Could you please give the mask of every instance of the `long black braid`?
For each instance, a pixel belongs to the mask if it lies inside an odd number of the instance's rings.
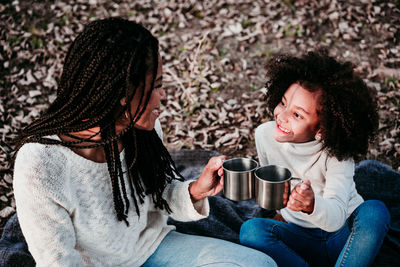
[[[55,144],[73,148],[87,148],[104,147],[113,193],[114,206],[118,220],[124,220],[128,225],[127,218],[130,202],[127,194],[118,147],[118,140],[122,141],[126,156],[126,161],[128,168],[128,182],[137,213],[140,216],[138,202],[142,203],[145,195],[151,194],[156,207],[171,212],[168,204],[162,197],[162,193],[167,185],[174,179],[184,180],[176,169],[173,160],[154,129],[150,131],[138,130],[133,125],[140,119],[149,101],[157,74],[158,62],[158,41],[149,31],[139,24],[119,18],[110,18],[89,23],[81,34],[79,34],[69,49],[65,59],[63,71],[59,85],[56,99],[42,116],[23,129],[16,140],[17,144],[16,152],[25,143],[35,142],[45,144]],[[140,97],[138,108],[130,118],[132,122],[121,133],[117,134],[115,129],[116,123],[125,113],[131,114],[130,102],[138,89]],[[100,133],[84,138],[76,136],[72,133],[89,129],[100,125]],[[45,137],[52,135],[67,135],[74,141],[55,140]],[[149,92],[145,95],[146,81],[146,73],[153,73]],[[127,105],[121,106],[120,100],[125,97]],[[97,134],[101,134],[101,140],[92,140]]]

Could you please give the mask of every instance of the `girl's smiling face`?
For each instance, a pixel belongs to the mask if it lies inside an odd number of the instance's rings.
[[[311,92],[305,89],[299,83],[293,83],[286,91],[281,101],[274,110],[274,116],[276,123],[274,135],[275,140],[279,142],[288,142],[299,143],[308,142],[314,140],[317,133],[319,134],[319,99],[321,95],[321,90]]]

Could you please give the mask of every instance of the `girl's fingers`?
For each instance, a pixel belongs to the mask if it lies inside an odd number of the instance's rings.
[[[311,205],[312,201],[313,201],[313,197],[305,197],[301,195],[296,192],[292,192],[292,193],[290,196],[289,202],[292,201],[291,204],[296,206],[296,207],[300,208],[300,210],[304,209]]]
[[[287,207],[292,210],[295,211],[301,211],[302,209],[302,203],[297,200],[290,198],[287,204]]]
[[[295,191],[300,194],[305,195],[310,193],[311,191],[312,193],[312,189],[310,185],[305,183],[306,182],[299,184],[298,184],[293,191]]]
[[[306,201],[306,200],[307,199],[298,193],[294,191],[294,192],[291,193],[290,198],[302,203]]]
[[[313,194],[311,192],[311,194],[309,193],[305,194],[301,194],[297,191],[293,191],[291,194],[291,197],[301,202],[308,202],[313,198]]]

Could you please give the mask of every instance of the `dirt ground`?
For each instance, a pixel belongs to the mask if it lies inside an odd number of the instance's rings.
[[[280,53],[299,54],[320,48],[326,48],[330,54],[341,60],[351,61],[368,85],[377,89],[380,119],[379,134],[365,158],[380,160],[399,171],[400,165],[400,5],[398,0],[386,1],[369,0],[347,1],[293,1],[289,0],[275,1],[246,0],[174,1],[107,1],[101,0],[79,1],[6,1],[0,3],[0,208],[1,230],[6,220],[16,211],[12,190],[12,166],[10,160],[13,150],[12,139],[20,129],[39,115],[55,97],[58,79],[62,70],[63,59],[70,43],[88,21],[113,16],[119,16],[142,23],[159,39],[164,68],[164,87],[168,96],[160,117],[165,133],[164,142],[169,149],[200,149],[213,150],[232,156],[257,157],[254,145],[254,130],[257,125],[269,119],[266,113],[262,90],[266,80],[264,67],[270,57]]]

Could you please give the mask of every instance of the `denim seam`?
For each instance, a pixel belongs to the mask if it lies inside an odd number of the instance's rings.
[[[346,258],[347,258],[348,254],[348,249],[352,242],[354,238],[354,235],[355,231],[351,231],[351,232],[348,244],[346,246],[345,250],[341,259],[340,260],[339,266],[344,266],[342,265]],[[352,222],[353,228],[357,227],[358,222],[357,221],[357,217],[355,216],[353,223]]]

